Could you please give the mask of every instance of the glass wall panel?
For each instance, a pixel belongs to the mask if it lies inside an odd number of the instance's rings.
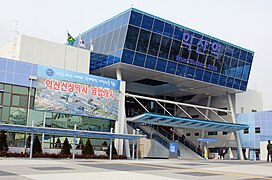
[[[124,25],[128,24],[130,15],[130,12],[128,12],[124,14],[123,17],[122,25]]]
[[[206,82],[210,82],[211,81],[211,77],[212,73],[208,71],[205,71],[204,74],[203,80]]]
[[[122,23],[123,17],[124,16],[119,16],[119,18],[118,16],[116,20],[115,29],[116,29],[120,28]]]
[[[152,29],[154,19],[148,16],[144,15],[143,18],[142,24],[141,27],[145,29],[150,30]]]
[[[176,75],[184,76],[186,68],[186,66],[182,64],[178,64],[176,72]]]
[[[149,41],[150,37],[150,32],[147,31],[142,29],[140,32],[140,33],[137,46],[137,51],[144,53],[148,52],[147,51]]]
[[[215,84],[218,84],[219,78],[219,74],[215,73],[212,74],[212,78],[211,82]]]
[[[109,31],[113,31],[115,28],[115,26],[116,18],[115,18],[109,22]]]
[[[27,105],[28,97],[26,96],[20,96],[20,101],[19,106],[22,107],[27,107]]]
[[[120,31],[119,40],[118,39],[117,49],[123,48],[126,35],[127,31],[127,26],[123,26]]]
[[[10,109],[10,107],[4,107],[6,106],[2,107],[2,115],[1,122],[4,123],[8,123],[9,119]]]
[[[7,92],[11,92],[12,86],[10,85],[5,84],[4,91]]]
[[[163,58],[168,59],[169,51],[171,43],[171,39],[167,37],[163,37],[161,43],[160,51],[159,52],[159,56]]]
[[[152,56],[148,56],[147,54],[145,67],[150,69],[154,69],[156,64],[156,58]]]
[[[20,95],[19,97],[19,95],[12,95],[12,106],[19,106]]]
[[[232,77],[235,77],[235,75],[237,67],[237,63],[238,63],[237,59],[232,59],[230,65],[229,74],[228,75]]]
[[[228,87],[232,88],[234,80],[233,78],[229,77],[228,77],[227,81],[227,85],[226,83],[227,87]]]
[[[245,61],[246,59],[246,52],[243,50],[241,50],[240,57],[239,59]]]
[[[242,77],[243,80],[248,80],[249,73],[250,69],[250,64],[246,64],[244,67],[244,69]]]
[[[175,62],[168,61],[167,66],[166,72],[168,73],[175,74],[176,68],[177,67],[177,63]]]
[[[130,20],[130,24],[132,24],[136,26],[140,27],[142,18],[142,14],[138,13],[134,11],[131,12]]]
[[[164,31],[163,34],[169,37],[172,37],[173,36],[174,26],[167,23],[165,23]]]
[[[201,80],[202,80],[202,78],[204,71],[201,69],[196,68],[195,75],[194,74],[194,79]]]
[[[10,108],[10,112],[9,123],[11,124],[22,125],[26,125],[26,118],[27,110],[24,108],[18,108],[12,107]]]
[[[135,56],[133,64],[139,66],[144,67],[145,59],[145,55],[144,55],[140,53],[136,53]]]
[[[11,102],[11,94],[7,93],[3,93],[3,105],[10,106]]]
[[[227,85],[226,84],[226,82],[227,76],[221,75],[220,74],[219,84],[223,86]]]
[[[106,34],[108,31],[109,26],[109,22],[108,22],[104,24],[103,27],[102,35]]]
[[[125,43],[125,48],[133,50],[135,50],[138,36],[139,30],[140,29],[132,26],[130,26],[129,25],[128,30]]]
[[[248,52],[247,55],[246,60],[248,63],[252,63],[253,57],[253,53]]]
[[[122,62],[130,64],[132,64],[133,58],[134,56],[134,52],[124,49],[123,52],[122,58]]]
[[[113,51],[115,51],[117,48],[117,44],[119,35],[120,29],[116,29],[118,30],[113,31],[113,39],[112,37],[110,52]]]
[[[160,44],[161,39],[161,35],[160,35],[153,33],[152,33],[150,42],[149,47],[148,54],[152,55],[157,56]]]
[[[180,48],[181,46],[181,42],[176,40],[173,40],[171,46],[170,54],[169,59],[174,60],[176,60],[176,56],[179,55]]]
[[[12,93],[19,94],[28,95],[28,88],[24,87],[17,86],[13,86],[12,91]]]
[[[158,33],[161,34],[162,34],[164,26],[164,22],[160,20],[156,19],[155,18],[153,29],[153,31]]]
[[[105,46],[104,53],[107,54],[110,52],[110,47],[112,39],[113,33],[113,31],[109,33],[108,32]]]
[[[185,73],[185,77],[193,78],[194,76],[195,68],[191,67],[192,66],[187,66],[186,72]]]
[[[174,35],[173,37],[178,40],[182,40],[183,30],[182,28],[176,27],[175,26]]]
[[[158,58],[156,66],[156,70],[160,71],[165,72],[166,66],[167,61],[162,59]]]
[[[34,121],[34,126],[38,127],[42,127],[43,125],[44,118],[43,117],[45,112],[37,111],[30,109],[29,114],[28,126],[32,126],[32,121]],[[51,114],[50,112],[49,114]]]

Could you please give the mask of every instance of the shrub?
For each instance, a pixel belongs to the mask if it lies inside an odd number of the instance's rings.
[[[65,155],[69,155],[72,153],[70,152],[71,146],[68,141],[67,137],[66,137],[63,143],[63,145],[61,149],[61,154]]]
[[[4,130],[2,130],[0,136],[0,152],[7,152],[9,148],[8,147],[7,141],[7,137]]]
[[[117,151],[114,145],[114,142],[112,142],[112,156],[117,155]],[[110,145],[109,145],[106,151],[106,153],[109,157],[110,153]]]
[[[93,147],[92,146],[89,137],[85,145],[82,150],[82,154],[87,155],[94,155]]]
[[[42,154],[42,149],[41,144],[39,140],[38,135],[35,135],[33,143],[33,154]]]

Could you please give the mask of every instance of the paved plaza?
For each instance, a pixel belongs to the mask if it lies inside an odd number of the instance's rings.
[[[75,180],[95,179],[100,180],[151,180],[196,179],[230,179],[248,180],[263,179],[272,179],[272,163],[257,161],[220,160],[189,160],[167,159],[162,160],[154,159],[128,160],[88,160],[80,159],[76,160],[66,159],[32,159],[32,160],[25,158],[0,158],[0,179],[3,180],[7,179],[10,180],[28,180],[32,179],[43,180],[52,180],[56,179]]]

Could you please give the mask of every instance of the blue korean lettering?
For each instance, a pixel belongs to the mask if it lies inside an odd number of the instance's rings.
[[[212,48],[211,53],[211,54],[215,55],[217,60],[218,60],[220,48],[220,45],[218,43],[214,42],[213,42],[211,46],[211,50]]]
[[[197,44],[197,46],[196,53],[204,55],[205,50],[206,52],[207,46],[207,42],[208,44],[207,40],[202,41],[204,40],[201,38],[200,38]]]
[[[190,52],[191,48],[193,39],[192,35],[188,34],[190,33],[184,32],[186,33],[183,33],[182,41],[182,45],[184,45],[188,46],[188,49]]]

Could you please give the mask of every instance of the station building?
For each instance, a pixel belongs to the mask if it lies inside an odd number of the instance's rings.
[[[79,48],[79,37],[77,37],[74,46],[60,44],[23,35],[18,38],[11,44],[1,49],[0,53],[2,57],[11,58],[19,61],[0,59],[7,62],[7,67],[1,66],[0,73],[5,74],[1,80],[2,111],[1,116],[1,122],[13,124],[14,118],[19,116],[21,125],[26,125],[26,119],[41,122],[45,119],[45,125],[51,127],[72,128],[76,121],[84,130],[109,131],[111,127],[118,133],[124,134],[131,133],[136,129],[149,138],[141,141],[140,151],[143,157],[168,156],[170,142],[176,142],[180,157],[186,150],[194,152],[199,157],[203,156],[203,149],[209,149],[212,153],[223,147],[231,148],[235,158],[244,159],[239,131],[249,128],[247,124],[237,123],[235,115],[238,105],[239,94],[246,91],[254,55],[253,51],[247,49],[147,13],[136,9],[132,8],[80,34],[86,45],[85,49]],[[35,81],[31,92],[29,86],[30,82],[29,78],[25,78],[26,83],[20,84],[20,68],[23,64],[27,62],[31,70],[35,70],[36,64],[71,71],[119,80],[123,85],[120,89],[120,94],[118,110],[116,121],[98,117],[79,116],[80,114],[69,114],[52,112],[36,111],[34,107]],[[130,157],[131,142],[127,140],[116,140],[115,144],[119,154],[125,154]],[[29,114],[26,107],[28,94],[31,93],[31,100]],[[47,148],[50,148],[55,138],[49,136]],[[19,141],[16,133],[9,136],[12,141]],[[105,139],[101,139],[94,142],[99,146]],[[23,146],[23,137],[20,145]],[[14,72],[10,78],[10,72]]]

